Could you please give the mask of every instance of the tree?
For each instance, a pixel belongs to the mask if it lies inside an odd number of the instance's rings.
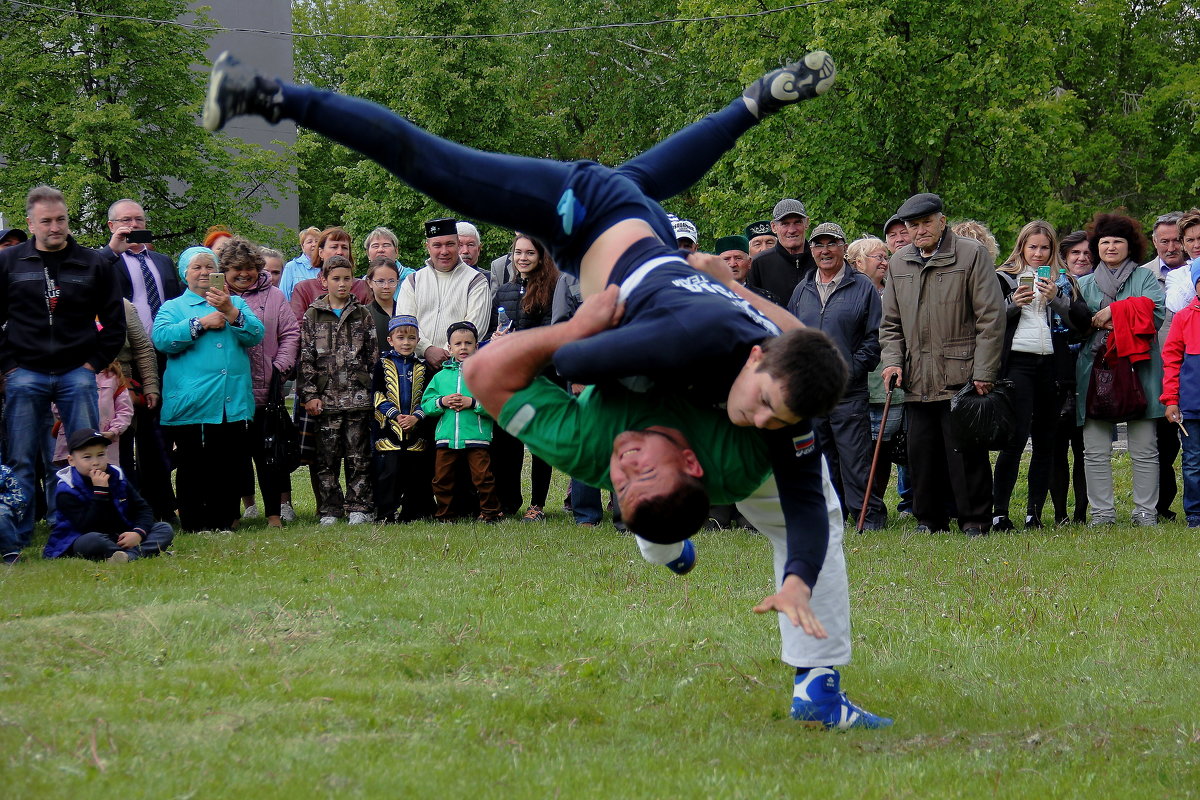
[[[288,158],[226,136],[207,134],[197,123],[207,75],[196,66],[207,46],[205,33],[173,26],[89,17],[72,11],[115,13],[158,19],[175,19],[192,12],[185,0],[134,0],[118,3],[101,0],[77,0],[57,12],[12,5],[4,37],[0,39],[0,84],[6,87],[5,123],[0,128],[0,196],[5,211],[15,220],[24,219],[23,199],[28,188],[44,182],[55,186],[67,195],[77,239],[95,245],[107,240],[106,214],[109,203],[124,197],[136,198],[146,207],[163,251],[179,249],[200,239],[209,226],[218,222],[261,240],[276,240],[282,233],[254,223],[251,216],[273,201],[267,190],[282,192],[289,181]]]
[[[586,29],[498,39],[336,41],[337,55],[313,63],[337,65],[339,88],[394,108],[435,133],[482,149],[619,164],[689,122],[735,99],[743,86],[782,61],[816,47],[831,51],[839,65],[839,81],[830,94],[764,121],[693,188],[663,205],[698,222],[705,239],[739,231],[785,196],[804,199],[815,221],[837,220],[853,235],[874,233],[908,195],[927,190],[941,193],[952,217],[983,219],[1006,244],[1029,219],[1045,218],[1064,231],[1079,227],[1096,211],[1122,206],[1140,216],[1190,206],[1199,182],[1200,72],[1194,58],[1200,24],[1195,4],[1178,0],[999,0],[985,5],[963,0],[846,0],[760,16],[633,27],[601,27],[607,24],[745,13],[746,5],[725,0],[638,0],[618,5],[600,0],[476,4],[455,0],[418,4],[387,0],[360,0],[359,21],[373,34],[505,33],[570,27]],[[355,227],[386,219],[408,244],[421,219],[442,212],[370,163],[344,152],[345,160],[323,174],[325,210]],[[506,235],[488,230],[493,252]]]

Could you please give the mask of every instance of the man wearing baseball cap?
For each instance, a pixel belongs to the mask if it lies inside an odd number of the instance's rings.
[[[940,196],[924,192],[908,199],[897,212],[913,239],[892,256],[883,297],[883,320],[879,331],[885,388],[897,381],[905,391],[905,411],[908,422],[909,459],[913,488],[913,510],[921,529],[933,532],[949,530],[946,508],[947,487],[956,500],[959,525],[968,536],[987,534],[992,521],[992,477],[988,452],[982,448],[960,448],[950,433],[950,399],[969,381],[980,395],[990,392],[999,370],[1004,336],[1004,300],[995,276],[994,259],[980,242],[953,234],[947,224]]]
[[[679,249],[695,253],[698,249],[698,230],[695,224],[690,220],[680,219],[672,215],[672,224]]]
[[[804,204],[799,200],[787,198],[779,201],[774,207],[771,228],[778,241],[775,247],[761,253],[754,258],[746,286],[765,289],[780,299],[790,298],[797,285],[815,270],[815,264],[806,244],[806,235],[808,219]]]
[[[9,229],[0,230],[0,250],[25,242],[28,238],[26,233],[21,228],[11,228]]]

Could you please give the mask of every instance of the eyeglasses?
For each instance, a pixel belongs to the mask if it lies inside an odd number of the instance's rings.
[[[879,261],[883,262],[887,262],[889,260],[889,256],[885,253],[875,253],[867,256],[868,258],[872,258]]]
[[[146,216],[128,216],[111,220],[109,221],[123,225],[127,225],[137,223],[146,224]]]
[[[383,286],[394,286],[398,284],[398,279],[372,279],[372,283],[376,285]]]

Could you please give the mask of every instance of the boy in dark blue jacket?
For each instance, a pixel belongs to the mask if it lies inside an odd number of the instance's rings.
[[[68,439],[68,465],[57,473],[58,481],[55,501],[58,517],[43,553],[47,559],[65,555],[121,563],[145,556],[156,556],[169,547],[173,540],[173,529],[166,522],[154,522],[152,509],[129,482],[119,467],[107,463],[107,447],[111,442],[100,431],[82,429],[72,433]]]

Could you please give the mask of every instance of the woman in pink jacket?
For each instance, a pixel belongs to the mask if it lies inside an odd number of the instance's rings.
[[[248,351],[251,362],[251,375],[256,411],[255,423],[250,428],[251,436],[259,436],[261,415],[268,401],[272,378],[279,375],[280,384],[291,371],[295,363],[300,339],[300,329],[286,297],[272,282],[270,274],[264,271],[265,261],[257,246],[241,238],[235,238],[224,247],[220,264],[231,293],[240,295],[265,327],[262,341]],[[263,463],[261,442],[250,443],[263,500],[263,511],[271,527],[282,527],[283,519],[294,520],[296,516],[290,505],[290,476],[280,468]],[[254,475],[248,471],[236,478],[242,487],[243,501],[246,507],[244,518],[255,518],[259,513],[254,501]]]

